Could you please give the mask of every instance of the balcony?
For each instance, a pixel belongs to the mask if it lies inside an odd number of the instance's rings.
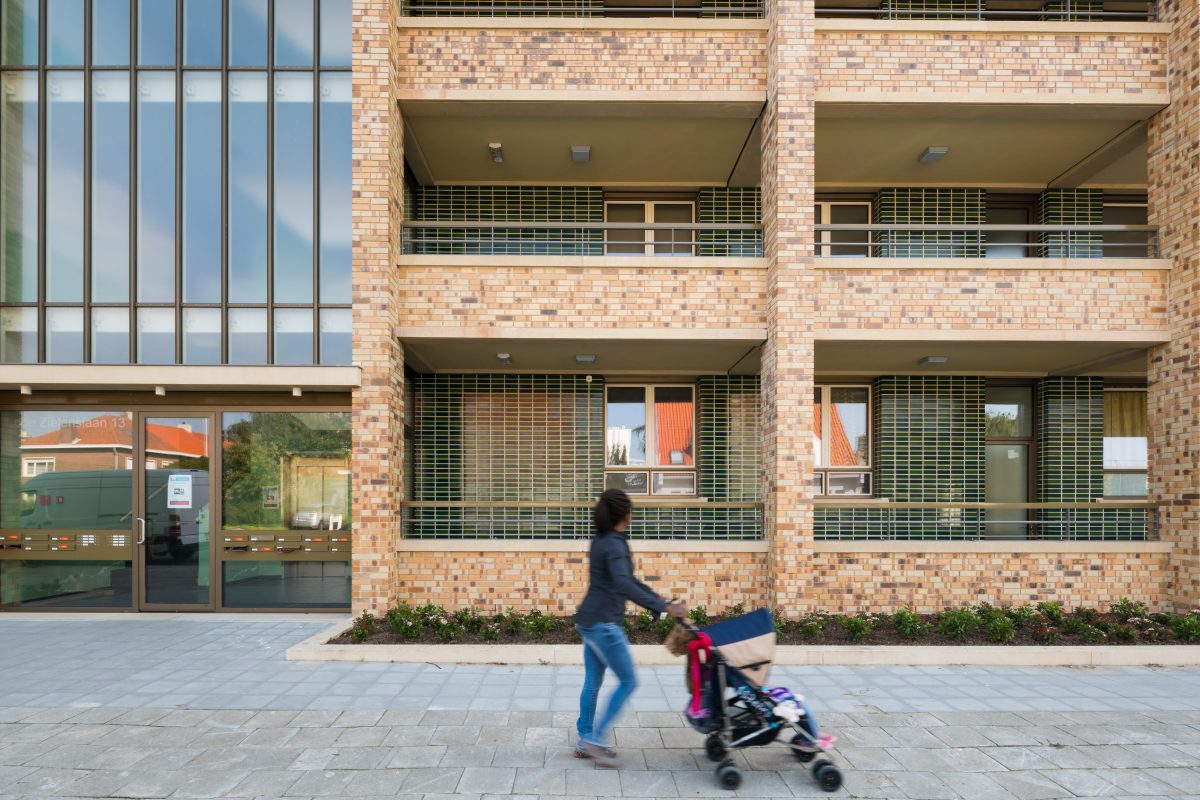
[[[1157,20],[1155,0],[976,0],[972,2],[950,2],[946,0],[816,0],[816,14],[817,18],[840,18],[851,17],[867,19],[908,20],[1032,21],[1037,22],[1144,22]]]
[[[620,18],[758,18],[763,16],[762,0],[636,0],[498,0],[491,2],[484,0],[407,0],[402,6],[402,13],[407,16],[420,17],[454,16],[507,17]]]

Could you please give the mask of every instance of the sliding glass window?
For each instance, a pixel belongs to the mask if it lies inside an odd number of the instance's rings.
[[[351,281],[351,0],[0,0],[0,231],[0,363],[295,364],[349,364]]]

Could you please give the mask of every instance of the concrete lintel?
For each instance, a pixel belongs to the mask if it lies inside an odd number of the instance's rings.
[[[446,339],[532,339],[555,340],[684,341],[743,341],[749,344],[760,344],[766,340],[766,328],[620,328],[552,327],[539,328],[508,326],[396,326],[394,333],[397,338],[403,340]]]
[[[770,28],[766,19],[745,19],[657,18],[565,18],[441,17],[420,17],[404,16],[399,19],[398,26],[402,31],[451,29],[492,30],[526,30],[535,31],[558,30],[669,31],[766,31]]]
[[[882,328],[817,329],[812,335],[816,341],[870,341],[955,342],[1057,342],[1108,343],[1142,347],[1170,342],[1170,331],[1112,330],[1045,330],[960,328],[938,329],[908,328],[896,329]]]
[[[398,552],[444,552],[448,553],[465,552],[485,553],[494,552],[587,552],[591,543],[588,539],[572,540],[439,540],[405,539],[400,541],[397,547]],[[638,554],[705,552],[718,555],[740,553],[765,553],[769,550],[766,541],[678,541],[636,540],[635,544]]]
[[[636,269],[642,270],[655,269],[766,270],[769,266],[766,258],[740,257],[698,257],[609,256],[527,255],[403,255],[398,260],[398,267],[434,267],[447,268],[480,267],[521,268]]]
[[[610,114],[614,109],[597,107],[597,103],[611,104],[623,108],[627,116],[650,115],[663,112],[673,105],[695,106],[690,110],[697,116],[755,118],[766,100],[766,90],[732,91],[711,91],[700,88],[689,90],[630,90],[620,91],[595,89],[557,90],[533,89],[484,89],[400,88],[394,97],[408,109],[420,112],[423,104],[460,103],[532,103],[531,112],[544,112],[547,105],[577,104],[581,113],[591,115]],[[471,107],[454,108],[455,113],[467,113]],[[528,109],[510,108],[509,113],[522,113]]]
[[[1092,34],[1110,36],[1160,35],[1166,37],[1172,27],[1167,23],[1125,21],[1081,22],[999,20],[980,21],[974,20],[890,20],[847,17],[843,18],[817,18],[813,26],[818,33],[825,31],[880,31],[899,34],[911,32],[921,32],[934,34],[960,32],[985,34],[998,33],[1033,33],[1057,36]]]
[[[297,387],[317,391],[351,390],[360,385],[360,369],[356,366],[258,366],[144,365],[30,365],[10,364],[0,371],[0,388],[12,389],[25,384],[34,388],[65,388],[144,389],[161,386],[169,390],[198,390],[211,389],[256,391]]]
[[[1046,553],[1069,555],[1074,554],[1098,554],[1159,555],[1172,553],[1171,542],[1148,541],[1065,541],[1043,540],[1005,541],[884,541],[847,540],[843,541],[817,541],[812,545],[815,553],[850,553],[870,555],[875,554],[906,553],[955,554],[969,555],[1002,553],[1016,556]]]
[[[1115,271],[1170,271],[1172,267],[1171,259],[1151,258],[1103,258],[1099,259],[1079,258],[956,258],[934,259],[929,258],[855,257],[824,257],[813,259],[814,268],[826,270],[850,269],[855,270],[932,270],[943,272],[970,270],[1005,271],[1092,271],[1096,272]]]

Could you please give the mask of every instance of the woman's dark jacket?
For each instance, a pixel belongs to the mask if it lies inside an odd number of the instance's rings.
[[[631,554],[624,533],[614,531],[594,536],[590,547],[589,564],[589,589],[578,609],[575,620],[578,625],[587,628],[600,622],[620,624],[624,621],[626,602],[630,600],[645,608],[658,613],[665,612],[667,603],[645,584],[634,577]]]

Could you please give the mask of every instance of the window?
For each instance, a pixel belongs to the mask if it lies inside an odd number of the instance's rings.
[[[871,492],[870,451],[870,388],[865,386],[817,386],[814,395],[813,435],[817,486],[816,491],[818,495],[837,496],[846,495],[869,496]]]
[[[27,458],[23,460],[23,477],[33,477],[54,471],[55,458]]]
[[[654,386],[611,386],[606,389],[605,488],[619,488],[630,494],[670,496],[690,496],[696,494],[695,451],[695,413],[694,386],[658,385]]]
[[[1025,258],[1031,255],[1029,246],[1029,232],[1021,230],[1013,231],[988,231],[985,235],[984,255],[988,258]],[[1015,225],[1028,226],[1030,219],[1030,210],[1029,206],[1013,205],[989,205],[986,210],[986,225]]]
[[[637,228],[629,229],[607,230],[605,252],[610,255],[683,256],[695,255],[694,241],[695,231],[687,228],[682,229],[670,228],[664,229]],[[615,223],[670,225],[691,225],[694,221],[694,204],[689,201],[610,201],[605,204],[606,222]]]
[[[985,398],[986,441],[985,446],[985,501],[991,503],[1029,503],[1031,494],[1031,465],[1034,441],[1033,406],[1033,391],[1031,386],[1015,386],[995,385],[986,387]],[[997,538],[1025,538],[1029,509],[989,508],[985,514],[987,536]]]
[[[1109,497],[1145,497],[1148,493],[1147,397],[1144,389],[1110,389],[1105,391],[1103,455],[1104,463],[1104,496]]]
[[[1109,231],[1102,234],[1105,246],[1103,256],[1108,257],[1135,258],[1145,258],[1150,256],[1147,231]],[[1103,209],[1103,225],[1148,225],[1148,206],[1143,203],[1105,203]]]
[[[865,257],[870,255],[870,233],[866,231],[822,231],[817,233],[818,257]],[[855,201],[851,202],[818,202],[815,207],[815,221],[817,225],[830,224],[840,225],[845,224],[866,225],[871,223],[871,203],[867,201]]]

